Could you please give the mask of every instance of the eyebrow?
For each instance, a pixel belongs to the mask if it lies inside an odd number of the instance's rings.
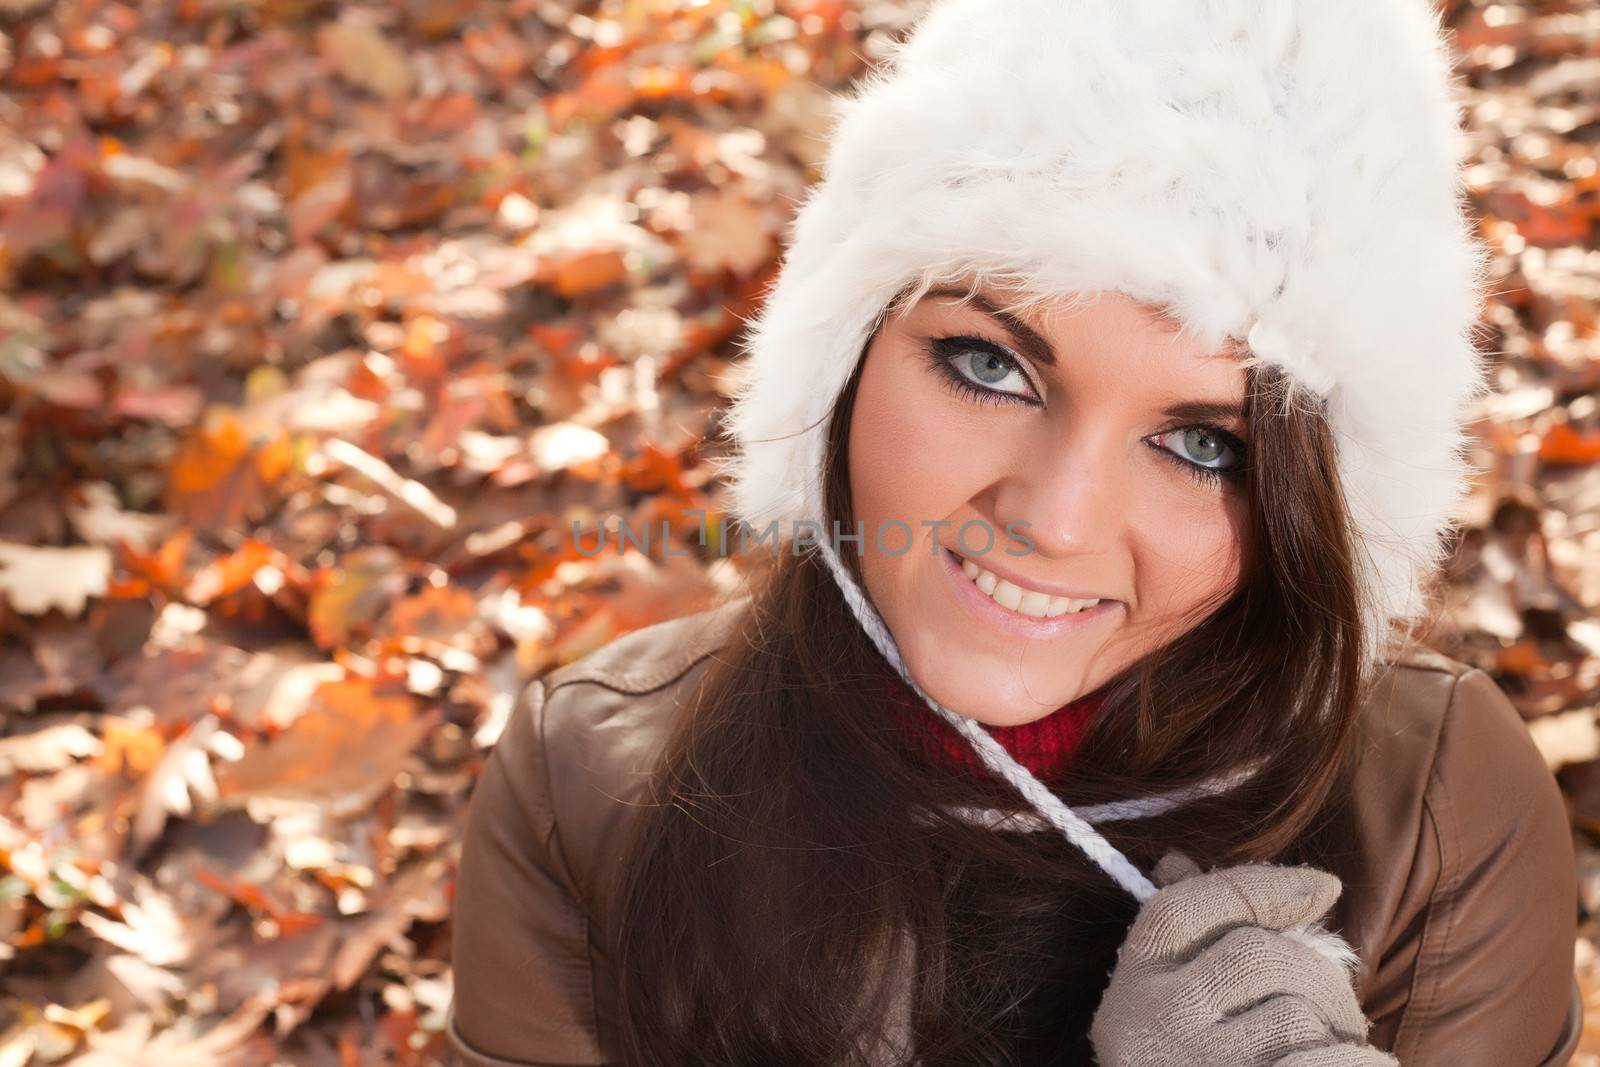
[[[1244,405],[1227,402],[1212,402],[1196,401],[1176,404],[1167,408],[1166,414],[1170,416],[1208,420],[1222,420],[1233,419],[1243,421],[1245,417]]]
[[[1001,323],[1012,335],[1019,348],[1034,361],[1055,367],[1057,361],[1053,349],[1047,340],[1023,320],[996,305],[981,294],[947,287],[931,289],[927,296],[945,296],[958,298],[962,303],[970,303]]]
[[[982,294],[946,287],[929,290],[928,296],[954,297],[964,303],[970,303],[1001,323],[1012,335],[1019,348],[1036,362],[1052,366],[1057,364],[1055,353],[1049,342],[1031,326],[1013,314],[996,305]],[[1190,401],[1171,405],[1165,412],[1167,416],[1208,420],[1245,420],[1245,410],[1242,404],[1230,402],[1202,401]]]

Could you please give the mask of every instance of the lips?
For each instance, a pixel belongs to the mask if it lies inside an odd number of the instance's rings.
[[[1091,608],[1101,602],[1098,598],[1085,600],[1051,595],[1045,592],[1024,587],[1004,579],[968,560],[961,559],[961,570],[980,591],[1004,608],[1035,618],[1053,618]]]
[[[975,562],[947,549],[953,561],[959,564],[962,573],[984,595],[1005,609],[1034,618],[1053,618],[1089,610],[1102,603],[1103,598],[1078,598],[1058,595],[1001,577]]]
[[[940,545],[940,568],[949,582],[957,603],[965,607],[966,620],[1011,639],[1029,642],[1052,641],[1099,626],[1121,614],[1126,607],[1120,600],[1105,598],[1096,600],[1059,596],[1046,590],[1018,585],[1015,572],[1007,580],[1018,593],[1017,609],[1007,607],[993,595],[1003,579],[991,572],[994,588],[987,593],[967,571],[968,562],[977,569],[979,578],[988,569]],[[1035,596],[1027,605],[1038,611],[1039,597],[1044,597],[1044,612],[1050,612],[1052,599],[1067,602],[1059,615],[1027,615],[1020,609],[1029,593]],[[1011,593],[1002,592],[1009,601]]]

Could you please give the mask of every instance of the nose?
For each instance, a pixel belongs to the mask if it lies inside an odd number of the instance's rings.
[[[1042,557],[1056,559],[1107,553],[1126,522],[1129,490],[1127,471],[1109,437],[1080,424],[1076,429],[1033,442],[1035,447],[1017,458],[1012,470],[1005,472],[995,485],[994,506],[1002,541],[1008,528],[1019,532],[1034,544],[1032,551]],[[1007,543],[1006,547],[1015,552],[1021,545]]]

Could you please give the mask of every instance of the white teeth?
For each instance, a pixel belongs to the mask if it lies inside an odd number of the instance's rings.
[[[1035,617],[1046,617],[1049,605],[1050,595],[1040,592],[1027,592],[1022,597],[1017,609],[1023,613]]]
[[[1036,618],[1051,618],[1084,610],[1100,603],[1098,599],[1083,600],[1064,597],[1057,597],[1038,591],[1024,589],[985,570],[969,560],[963,559],[961,565],[963,573],[985,594],[1007,609]]]
[[[990,596],[993,600],[1009,610],[1015,611],[1019,609],[1023,596],[1022,589],[1006,580],[999,580]]]

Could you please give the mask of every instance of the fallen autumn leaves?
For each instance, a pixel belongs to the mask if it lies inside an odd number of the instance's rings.
[[[708,443],[739,330],[769,276],[791,209],[813,176],[828,113],[823,89],[843,87],[919,7],[815,2],[652,4],[439,0],[334,5],[310,0],[6,3],[0,13],[0,535],[0,1064],[438,1062],[454,851],[471,785],[521,683],[632,628],[702,606],[744,566],[693,546],[717,514]],[[1600,914],[1600,743],[1593,712],[1600,683],[1600,347],[1594,321],[1600,18],[1585,5],[1453,4],[1450,15],[1472,87],[1473,189],[1500,257],[1489,323],[1501,367],[1481,425],[1486,468],[1433,643],[1492,672],[1518,703],[1573,799],[1585,907]],[[615,515],[637,529],[666,522],[690,557],[577,553],[570,530]]]

